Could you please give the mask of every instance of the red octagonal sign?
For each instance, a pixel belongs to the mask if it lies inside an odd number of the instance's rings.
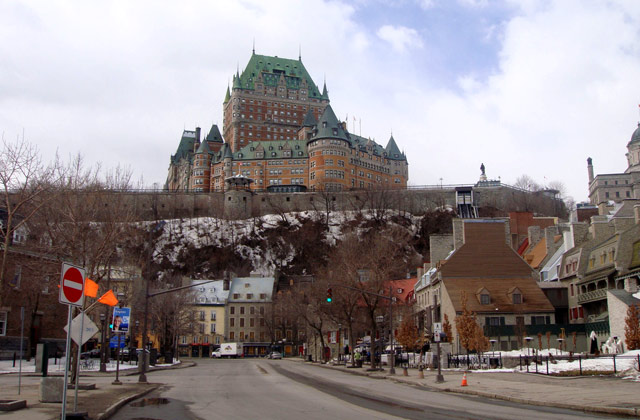
[[[59,302],[62,303],[75,306],[82,306],[84,301],[84,285],[85,271],[83,268],[77,267],[67,263],[63,263],[62,268],[60,288]]]

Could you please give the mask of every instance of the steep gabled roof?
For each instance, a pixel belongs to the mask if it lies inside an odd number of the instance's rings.
[[[184,130],[177,150],[175,154],[171,156],[171,162],[175,164],[179,162],[182,158],[190,158],[191,154],[192,154],[196,137],[196,132],[194,131]]]
[[[260,77],[264,86],[277,86],[280,81],[281,77],[284,77],[284,83],[288,89],[299,89],[306,86],[309,98],[325,99],[307,71],[300,59],[296,60],[262,55],[257,54],[253,54],[250,59],[244,71],[236,78],[234,75],[234,88],[238,88],[250,90],[254,90],[256,80]]]
[[[213,124],[210,130],[205,139],[205,141],[222,143],[223,141],[222,136],[217,125]]]
[[[477,220],[464,220],[464,244],[451,255],[446,263],[439,270],[443,278],[448,277],[527,277],[532,278],[532,269],[506,242],[506,231],[505,226],[507,222],[503,220],[481,219]]]
[[[314,127],[318,122],[315,117],[311,109],[309,109],[305,116],[304,121],[302,125],[305,127]]]

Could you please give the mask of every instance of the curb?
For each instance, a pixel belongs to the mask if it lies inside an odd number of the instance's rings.
[[[116,413],[118,409],[119,409],[126,404],[147,394],[157,389],[161,385],[157,384],[158,385],[151,385],[149,389],[144,390],[137,393],[128,397],[124,398],[107,408],[108,409],[104,412],[97,415],[96,420],[105,420],[109,418]]]
[[[486,392],[454,388],[439,388],[416,382],[405,380],[401,377],[386,375],[374,376],[368,373],[355,371],[332,366],[327,364],[323,365],[313,365],[327,369],[337,370],[360,376],[366,376],[375,379],[387,379],[395,382],[413,386],[419,386],[433,391],[472,395],[487,398],[512,402],[520,404],[551,407],[574,410],[574,411],[592,413],[605,414],[632,417],[638,418],[640,414],[638,408],[608,407],[584,406],[575,404],[557,403],[552,403],[515,397],[500,395]]]

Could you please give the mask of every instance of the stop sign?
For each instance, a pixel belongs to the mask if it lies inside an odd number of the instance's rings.
[[[59,302],[62,303],[75,306],[82,306],[84,301],[84,285],[85,271],[83,268],[77,267],[67,263],[63,263],[62,268],[60,288]]]

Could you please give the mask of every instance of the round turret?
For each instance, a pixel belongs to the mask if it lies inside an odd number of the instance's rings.
[[[631,145],[633,143],[640,143],[640,123],[639,121],[638,126],[634,132],[631,137],[631,139],[627,146]]]

